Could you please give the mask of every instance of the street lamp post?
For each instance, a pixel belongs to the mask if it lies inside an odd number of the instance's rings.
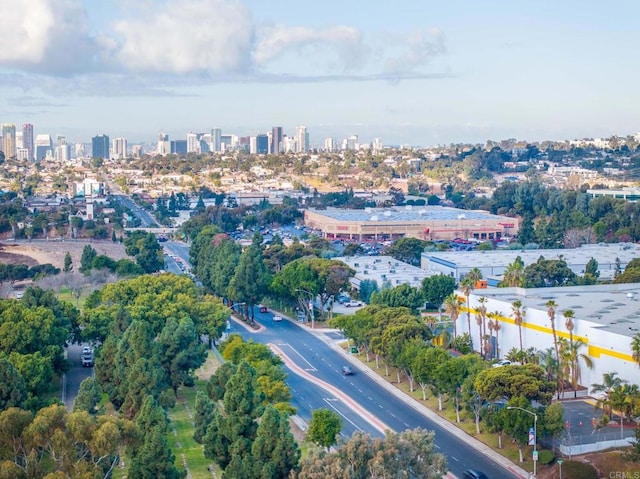
[[[513,406],[509,406],[505,408],[508,410],[519,410],[524,412],[534,417],[534,429],[533,448],[534,446],[533,455],[533,459],[534,465],[533,476],[536,477],[536,473],[537,469],[536,467],[538,458],[537,455],[537,421],[538,417],[537,414],[529,410],[525,409],[521,407]]]

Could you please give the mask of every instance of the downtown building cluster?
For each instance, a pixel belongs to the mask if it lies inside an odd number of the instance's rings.
[[[303,154],[310,151],[336,152],[349,150],[370,149],[381,152],[383,146],[381,138],[374,138],[373,142],[361,144],[357,135],[352,135],[341,140],[326,138],[322,143],[311,147],[307,127],[298,125],[292,135],[287,135],[282,126],[274,126],[270,131],[252,136],[242,136],[224,132],[219,128],[213,128],[207,133],[188,133],[181,139],[171,139],[167,133],[160,133],[155,144],[145,144],[145,152],[153,156],[177,155],[242,152],[253,154]],[[21,131],[13,122],[1,125],[0,150],[6,159],[14,158],[23,161],[37,161],[48,159],[68,161],[74,158],[90,157],[108,159],[122,159],[130,156],[139,157],[143,155],[143,146],[139,144],[129,146],[127,138],[111,138],[105,133],[92,137],[90,146],[80,143],[70,144],[64,135],[56,135],[54,140],[50,134],[46,133],[34,135],[34,126],[29,123],[23,124]]]

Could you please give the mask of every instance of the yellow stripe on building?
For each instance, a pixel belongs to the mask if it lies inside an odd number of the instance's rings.
[[[627,354],[593,345],[588,345],[588,355],[592,357],[597,358],[601,357],[601,355],[607,355],[619,359],[626,361],[635,362],[632,356]]]

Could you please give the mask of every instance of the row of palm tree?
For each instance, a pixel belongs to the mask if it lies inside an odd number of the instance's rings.
[[[640,387],[636,384],[631,384],[626,380],[619,377],[617,372],[604,373],[602,383],[591,384],[592,392],[600,394],[597,404],[598,407],[602,407],[610,421],[614,410],[619,413],[621,438],[624,436],[624,418],[630,419],[640,414]]]

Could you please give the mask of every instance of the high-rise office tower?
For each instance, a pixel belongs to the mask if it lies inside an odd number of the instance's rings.
[[[330,137],[325,139],[324,144],[324,150],[328,152],[332,152],[335,151],[336,147],[335,146],[335,139]]]
[[[281,151],[282,144],[283,138],[283,128],[278,126],[272,128],[272,135],[271,154],[278,155]]]
[[[382,151],[383,147],[382,139],[380,138],[374,138],[372,145],[372,148],[374,152],[378,152]]]
[[[98,135],[92,138],[92,157],[97,158],[110,159],[110,141],[109,136],[102,134],[104,135]]]
[[[346,139],[346,148],[342,148],[344,149],[349,150],[356,150],[359,148],[358,137],[357,135],[352,135]]]
[[[111,155],[112,159],[122,159],[127,157],[127,140],[124,138],[114,138],[112,142],[112,150]]]
[[[19,130],[16,130],[16,135],[15,140],[16,146],[16,150],[18,149],[22,149],[24,148],[23,137],[23,132]]]
[[[213,128],[211,131],[212,143],[212,151],[215,152],[220,152],[222,149],[222,133],[221,129],[217,128]]]
[[[2,125],[2,150],[5,154],[5,158],[16,158],[16,129],[15,124],[6,123]]]
[[[159,133],[156,151],[158,155],[165,156],[171,153],[171,147],[169,139],[169,135],[164,133]]]
[[[28,159],[32,162],[34,159],[34,155],[35,151],[34,144],[34,138],[33,125],[28,123],[24,123],[22,129],[23,127],[23,148],[28,149]]]
[[[269,146],[268,135],[264,134],[260,134],[256,136],[256,153],[259,154],[267,154],[269,149]]]
[[[51,136],[48,134],[37,134],[35,141],[35,161],[38,161],[53,155],[53,142]]]
[[[297,152],[305,152],[309,150],[309,135],[305,126],[299,126],[296,128],[296,132]]]
[[[187,153],[200,153],[200,144],[198,139],[198,135],[197,135],[193,133],[190,133],[186,135],[187,147]]]

